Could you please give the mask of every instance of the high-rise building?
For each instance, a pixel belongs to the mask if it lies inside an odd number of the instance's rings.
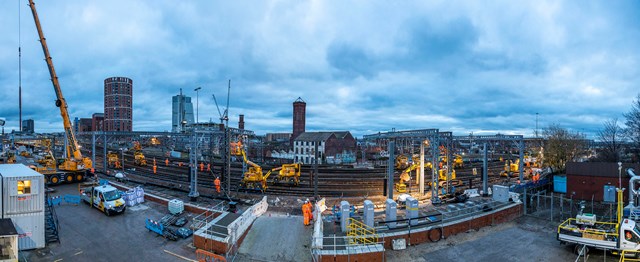
[[[132,80],[126,77],[112,77],[104,79],[104,131],[132,131]]]
[[[293,102],[293,133],[291,137],[291,143],[293,146],[293,140],[295,140],[297,136],[305,132],[305,125],[306,119],[305,121],[306,107],[306,102],[299,97],[298,99]]]
[[[191,97],[186,96],[182,94],[182,89],[180,89],[180,94],[172,97],[172,132],[181,132],[186,131],[187,127],[188,127],[194,123],[193,105],[191,101]]]
[[[102,113],[94,113],[92,116],[92,131],[104,131],[104,114]]]
[[[22,121],[22,132],[27,133],[34,133],[34,120],[32,119],[27,119]]]

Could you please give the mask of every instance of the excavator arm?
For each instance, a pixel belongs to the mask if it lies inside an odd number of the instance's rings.
[[[92,168],[92,163],[87,159],[83,159],[80,149],[80,147],[75,137],[72,127],[67,107],[66,101],[62,93],[58,79],[46,41],[36,10],[34,0],[29,0],[29,4],[38,33],[41,44],[52,82],[56,96],[56,105],[60,110],[60,112],[63,122],[64,129],[69,142],[66,150],[68,156],[77,161],[83,161],[86,168]]]

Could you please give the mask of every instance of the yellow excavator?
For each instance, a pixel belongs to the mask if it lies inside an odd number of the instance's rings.
[[[409,164],[408,157],[404,155],[400,154],[402,155],[398,155],[395,159],[395,169],[400,170],[405,169],[410,166]]]
[[[407,168],[401,173],[399,178],[399,182],[395,184],[395,186],[396,190],[400,193],[402,193],[406,192],[406,185],[405,183],[411,180],[411,172],[419,168],[420,168],[420,163],[414,159],[414,161],[412,165],[411,165]],[[425,169],[432,169],[433,167],[431,162],[425,162]]]
[[[53,184],[57,184],[63,181],[70,182],[84,180],[86,176],[93,167],[91,159],[82,155],[78,141],[76,139],[71,123],[67,107],[68,107],[66,100],[63,95],[46,42],[33,0],[29,0],[29,4],[37,30],[44,55],[56,96],[55,106],[59,108],[63,123],[65,134],[68,141],[67,146],[65,150],[67,157],[66,159],[59,159],[57,167],[59,171],[52,174],[44,174],[47,183]]]
[[[464,164],[463,157],[461,155],[457,154],[456,153],[454,160],[452,164],[453,168],[463,168]]]
[[[137,141],[135,141],[133,142],[133,146],[131,149],[134,153],[134,163],[139,166],[146,166],[147,164],[147,162],[143,153],[142,152],[141,144]]]
[[[271,171],[264,175],[260,166],[249,160],[247,158],[244,148],[241,148],[240,151],[243,158],[244,163],[249,165],[248,169],[243,175],[243,177],[240,183],[240,188],[253,189],[259,189],[263,191],[267,189],[267,180],[271,173]]]

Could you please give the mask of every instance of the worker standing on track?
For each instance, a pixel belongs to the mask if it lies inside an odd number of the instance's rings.
[[[169,162],[168,157],[165,161],[165,165],[168,166],[169,164]]]
[[[216,177],[215,181],[214,179],[214,183],[216,190],[216,192],[219,193],[221,192],[221,183],[219,177]]]
[[[202,161],[199,165],[200,169],[200,172],[203,172],[204,170],[204,164]]]
[[[207,165],[207,171],[210,172],[211,170],[211,165],[209,162]]]
[[[153,173],[156,174],[157,172],[157,167],[155,164],[153,167]]]

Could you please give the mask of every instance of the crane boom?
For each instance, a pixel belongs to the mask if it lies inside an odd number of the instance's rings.
[[[80,149],[80,147],[76,139],[72,128],[70,119],[67,108],[67,104],[61,90],[57,75],[55,71],[51,56],[48,49],[46,41],[36,10],[34,0],[29,0],[29,5],[32,12],[33,16],[43,51],[57,99],[55,103],[58,108],[59,106],[61,117],[62,115],[64,129],[67,136],[68,142],[67,155],[71,157],[75,161],[84,161],[84,167],[75,168],[73,169],[91,168],[93,163],[86,161],[89,159],[83,159]]]

